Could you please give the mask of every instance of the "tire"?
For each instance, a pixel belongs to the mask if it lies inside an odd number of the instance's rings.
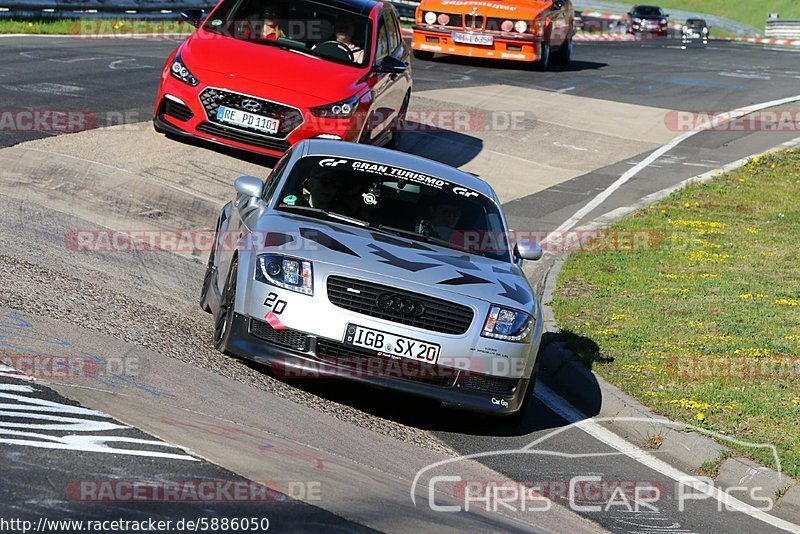
[[[385,148],[397,150],[402,133],[405,127],[405,121],[410,101],[411,94],[409,90],[405,97],[397,118],[395,122],[390,140],[386,143]]]
[[[417,50],[413,50],[413,57],[420,60],[429,61],[435,57],[433,52]]]
[[[572,59],[573,51],[573,40],[571,36],[567,40],[553,57],[554,62],[558,65],[564,67],[568,67]]]
[[[228,347],[230,338],[234,315],[236,291],[238,271],[238,257],[233,260],[228,276],[222,296],[219,309],[214,318],[214,345],[217,350],[225,354],[229,354]]]
[[[210,253],[206,271],[200,296],[200,306],[202,310],[208,313],[212,313],[212,309],[208,303],[207,297],[216,273],[216,268],[214,267],[216,247],[216,244],[218,240],[220,222],[218,220],[211,252]]]
[[[535,71],[543,72],[547,71],[548,66],[550,61],[550,51],[551,49],[549,35],[548,31],[548,35],[542,43],[542,51],[541,58],[533,63],[533,67]]]

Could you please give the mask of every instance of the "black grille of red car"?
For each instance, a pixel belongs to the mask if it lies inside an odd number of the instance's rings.
[[[407,359],[398,360],[378,355],[377,352],[362,348],[349,346],[336,341],[318,338],[316,345],[316,355],[318,359],[335,365],[340,368],[351,369],[355,377],[384,377],[405,379],[444,387],[452,385],[457,377],[459,371],[455,369],[426,364]]]
[[[244,130],[263,138],[285,138],[293,131],[303,123],[303,114],[297,109],[292,107],[255,97],[207,87],[200,95],[200,100],[206,112],[209,122],[216,124],[222,124],[217,118],[217,112],[220,106],[228,107],[262,116],[276,119],[280,121],[279,130],[275,135],[268,134],[258,130],[236,125],[235,129]],[[244,101],[248,101],[248,108],[242,105]]]
[[[339,307],[373,317],[388,320],[406,325],[448,334],[462,334],[468,331],[473,319],[474,313],[471,308],[421,294],[364,281],[336,276],[330,276],[327,285],[329,301]]]
[[[188,121],[194,116],[193,112],[185,105],[181,103],[175,102],[169,99],[164,99],[163,113],[167,115],[182,121]]]
[[[291,147],[290,143],[283,140],[266,137],[231,128],[208,122],[203,122],[197,128],[198,131],[217,137],[228,139],[250,145],[269,149],[281,152],[286,152]]]
[[[308,336],[301,332],[292,329],[278,330],[273,329],[271,325],[265,322],[251,319],[250,324],[250,331],[251,335],[274,344],[304,352],[308,350],[307,348]]]

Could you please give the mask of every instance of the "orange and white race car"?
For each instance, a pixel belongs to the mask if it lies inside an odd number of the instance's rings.
[[[431,59],[435,53],[484,58],[513,60],[527,62],[543,71],[552,62],[565,66],[571,61],[574,30],[574,11],[571,0],[422,0],[416,11],[412,45],[414,56],[420,59]]]

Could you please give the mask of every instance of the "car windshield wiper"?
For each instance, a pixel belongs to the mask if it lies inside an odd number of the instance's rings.
[[[311,213],[321,214],[330,219],[347,223],[355,226],[366,227],[370,225],[367,222],[354,218],[326,210],[309,206],[300,206],[285,204],[281,204],[277,207],[289,211],[301,211]]]

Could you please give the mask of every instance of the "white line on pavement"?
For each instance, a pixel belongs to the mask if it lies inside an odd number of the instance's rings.
[[[613,448],[637,462],[681,484],[686,484],[726,505],[729,509],[744,513],[776,528],[790,532],[798,532],[798,526],[794,524],[769,514],[735,498],[718,488],[710,486],[701,480],[684,473],[665,462],[655,457],[590,419],[546,386],[540,382],[536,384],[536,397],[569,423],[579,428],[595,439]]]
[[[658,149],[625,173],[563,223],[552,233],[557,235],[571,229],[583,218],[599,206],[621,187],[630,180],[665,154],[679,145],[684,141],[698,134],[734,120],[768,108],[800,101],[800,95],[790,97],[741,108],[715,116],[710,122],[701,125],[686,133],[679,135],[667,144]]]

